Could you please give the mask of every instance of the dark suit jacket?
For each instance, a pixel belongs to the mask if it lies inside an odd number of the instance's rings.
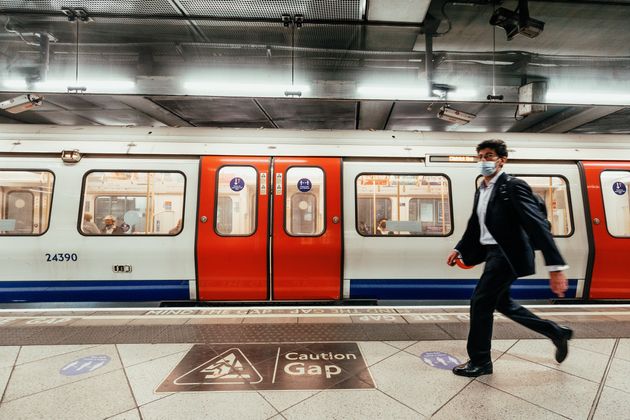
[[[489,231],[503,252],[517,277],[527,276],[535,273],[534,254],[533,244],[542,251],[546,265],[566,265],[556,246],[552,236],[545,224],[545,218],[539,209],[530,187],[526,182],[517,178],[513,178],[508,182],[508,174],[502,173],[493,188],[487,209],[485,224]],[[476,265],[484,261],[486,256],[484,247],[480,244],[480,226],[477,214],[477,206],[480,192],[478,188],[475,197],[473,211],[468,223],[465,233],[455,248],[461,254],[463,261],[466,265]]]

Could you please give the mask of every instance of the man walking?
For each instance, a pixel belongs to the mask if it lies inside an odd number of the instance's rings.
[[[519,277],[535,274],[534,247],[542,251],[550,276],[550,286],[552,291],[562,298],[568,287],[567,279],[563,272],[568,267],[557,249],[550,231],[531,189],[527,183],[504,173],[502,169],[508,158],[507,145],[501,140],[485,140],[476,147],[483,181],[475,196],[473,211],[464,234],[462,238],[447,258],[447,264],[453,266],[459,257],[467,265],[476,265],[485,261],[485,268],[471,298],[470,311],[470,327],[467,344],[469,361],[454,368],[453,373],[460,376],[475,377],[493,373],[490,350],[493,324],[493,314],[495,309],[509,318],[551,339],[557,348],[555,358],[560,363],[566,358],[568,351],[568,341],[572,336],[572,330],[548,320],[541,319],[511,299],[510,286]]]

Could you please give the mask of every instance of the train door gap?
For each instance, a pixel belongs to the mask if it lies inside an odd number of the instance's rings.
[[[584,286],[582,293],[582,302],[587,302],[589,298],[593,273],[593,270],[595,258],[595,245],[593,233],[593,229],[588,193],[588,185],[586,177],[586,173],[583,162],[579,161],[578,164],[578,168],[580,179],[583,200],[582,201],[583,203],[587,233],[588,243],[588,250],[587,265],[585,273]]]
[[[268,301],[274,301],[273,292],[273,234],[274,224],[273,217],[274,213],[275,179],[275,171],[274,167],[275,161],[274,157],[270,157],[269,167],[268,188],[268,202],[267,204],[269,209],[268,218],[268,228],[267,233],[268,241],[267,246],[268,264],[268,268],[267,272],[268,276]]]

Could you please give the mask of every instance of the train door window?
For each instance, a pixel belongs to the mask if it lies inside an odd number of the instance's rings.
[[[442,175],[378,174],[362,174],[357,177],[356,184],[357,231],[360,235],[369,236],[391,235],[396,236],[449,236],[452,231],[450,187],[450,182],[448,178]]]
[[[250,166],[223,166],[218,172],[216,212],[215,217],[215,232],[222,236],[248,236],[253,234],[256,230],[257,198],[257,183],[258,175],[256,169]]]
[[[41,235],[47,230],[49,223],[54,176],[50,171],[0,171],[0,227],[0,235]]]
[[[185,183],[185,176],[180,172],[148,172],[126,171],[113,172],[91,171],[84,178],[84,184],[82,208],[83,210],[79,227],[81,233],[87,235],[176,235],[182,230]],[[94,213],[89,212],[94,208]]]
[[[293,167],[288,169],[286,173],[285,227],[287,234],[295,236],[318,236],[324,233],[325,227],[325,205],[324,174],[322,168],[312,167]]]
[[[626,171],[603,171],[600,176],[601,185],[605,214],[607,228],[610,235],[621,238],[630,237],[630,192],[628,191],[630,186],[630,172]]]
[[[526,182],[532,188],[532,192],[542,199],[545,203],[547,211],[547,217],[551,224],[551,229],[553,237],[567,237],[572,235],[573,231],[572,217],[570,207],[570,199],[568,189],[568,182],[564,177],[558,176],[532,175],[513,175]],[[478,176],[477,185],[479,186],[483,178]]]

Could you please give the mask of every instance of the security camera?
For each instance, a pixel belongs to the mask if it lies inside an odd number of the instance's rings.
[[[445,105],[440,108],[437,117],[443,120],[458,124],[466,124],[473,120],[477,116],[474,114],[468,113],[454,109],[448,106],[449,105]]]
[[[24,94],[7,100],[0,103],[0,109],[1,109],[14,114],[26,111],[31,109],[42,104],[43,97],[35,95],[29,94]]]

